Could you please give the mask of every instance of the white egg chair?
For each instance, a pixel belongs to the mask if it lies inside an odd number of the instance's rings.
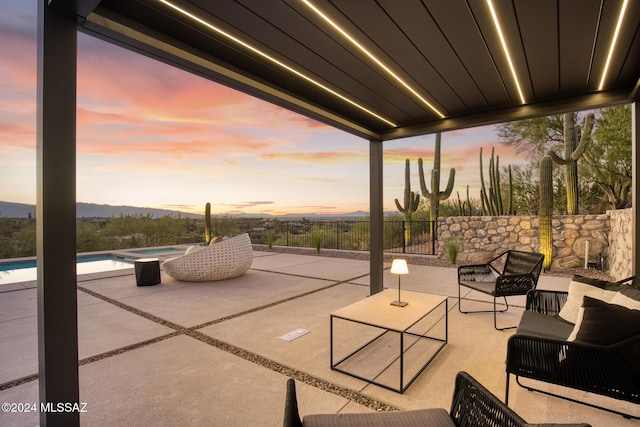
[[[162,265],[166,274],[179,281],[214,281],[227,279],[240,276],[248,270],[252,262],[252,246],[250,236],[246,233],[205,246],[200,249],[187,251],[184,255],[166,260]]]

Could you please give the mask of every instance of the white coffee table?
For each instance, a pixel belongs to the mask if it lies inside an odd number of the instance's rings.
[[[330,339],[331,369],[341,372],[391,390],[402,393],[408,388],[442,349],[448,341],[448,301],[446,296],[408,291],[402,291],[402,300],[410,303],[403,308],[389,304],[398,298],[397,290],[389,289],[337,310],[330,314]]]

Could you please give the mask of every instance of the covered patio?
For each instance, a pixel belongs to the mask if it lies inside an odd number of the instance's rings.
[[[384,282],[382,243],[382,165],[383,143],[398,138],[622,103],[633,103],[634,148],[638,145],[640,66],[640,3],[626,0],[604,2],[595,0],[494,1],[425,2],[297,0],[269,1],[233,0],[211,2],[154,0],[40,0],[39,4],[38,53],[38,185],[37,208],[38,277],[37,294],[40,402],[80,402],[78,359],[78,301],[75,272],[76,40],[79,30],[240,90],[364,138],[370,146],[370,190],[371,254],[366,267],[368,295],[382,291]],[[75,413],[42,413],[40,425],[77,425],[81,419]],[[637,205],[638,157],[634,149],[633,204]],[[634,221],[634,253],[639,244]]]
[[[133,425],[282,426],[286,378],[293,377],[297,382],[301,414],[449,407],[456,372],[466,370],[500,398],[504,400],[506,340],[512,333],[493,330],[491,315],[461,315],[457,309],[456,269],[409,264],[409,275],[403,276],[402,289],[449,296],[449,342],[403,395],[329,369],[329,313],[369,295],[368,261],[254,250],[253,265],[245,275],[228,281],[195,283],[177,282],[162,273],[162,284],[137,288],[133,270],[79,276],[78,286],[79,378],[80,402],[86,404],[79,420],[84,426]],[[0,335],[4,344],[0,349],[0,395],[2,402],[38,402],[37,318],[35,281],[18,284],[0,286]],[[512,386],[509,405],[529,422],[588,422],[595,426],[633,426],[637,421]],[[30,426],[39,424],[37,411],[0,414],[1,425]],[[640,415],[634,405],[570,390],[566,394]],[[542,275],[539,288],[566,289],[570,278]],[[517,307],[501,315],[501,321],[516,323],[522,311],[523,298],[512,298]],[[310,332],[290,342],[278,338],[300,327]],[[384,286],[395,290],[397,282],[385,263]],[[464,307],[490,303],[478,294],[473,294]]]

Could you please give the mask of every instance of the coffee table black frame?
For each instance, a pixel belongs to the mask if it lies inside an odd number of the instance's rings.
[[[330,313],[330,347],[331,369],[402,394],[417,378],[440,352],[448,342],[448,297],[417,292],[403,291],[402,299],[409,302],[408,307],[399,307],[391,306],[390,302],[397,299],[397,291],[389,289]],[[386,366],[373,378],[367,378],[340,367],[362,351],[375,344],[389,332],[394,332],[400,335],[399,353],[396,362],[399,358],[399,387],[394,387],[380,382],[374,379],[392,366]],[[382,332],[337,361],[334,361],[334,323],[336,319],[352,322],[382,330]],[[431,354],[427,354],[426,360],[407,381],[405,381],[404,364],[404,348],[405,336],[410,336],[419,340],[427,340],[436,341],[441,343]],[[437,314],[443,305],[444,312],[441,320],[437,320],[433,323],[434,327],[444,320],[444,338],[426,335],[428,331],[423,334],[410,332],[411,328],[428,316]]]

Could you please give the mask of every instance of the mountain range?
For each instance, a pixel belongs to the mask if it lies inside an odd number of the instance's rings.
[[[150,208],[127,206],[116,206],[103,204],[83,203],[77,203],[76,213],[78,218],[106,218],[117,217],[123,215],[149,215],[156,218],[166,216],[179,216],[189,218],[202,218],[204,214],[197,214],[173,210]],[[254,217],[263,218],[267,217],[280,218],[312,218],[361,217],[369,216],[364,210],[343,214],[318,214],[314,213],[302,214],[287,214],[281,215],[257,214],[224,214],[233,217],[244,217],[249,218]],[[7,218],[22,218],[35,217],[36,210],[34,205],[0,201],[0,217]]]

